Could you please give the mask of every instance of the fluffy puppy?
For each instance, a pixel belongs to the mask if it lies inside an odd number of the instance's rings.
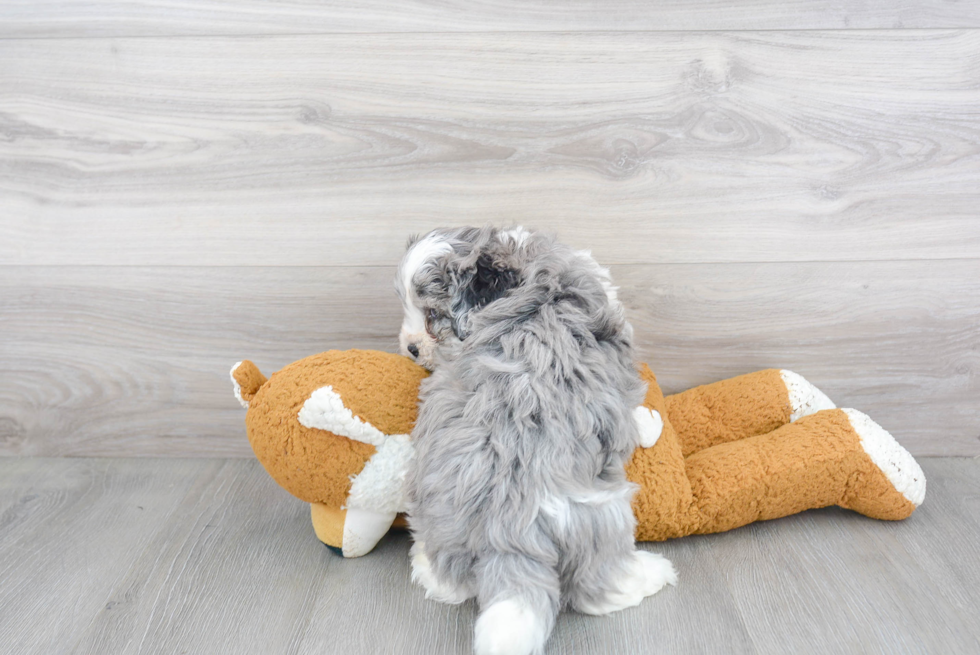
[[[636,550],[630,500],[635,488],[625,477],[624,464],[639,441],[633,412],[645,393],[635,368],[630,329],[607,276],[587,254],[576,252],[545,235],[521,230],[461,228],[435,231],[410,245],[396,282],[407,308],[402,347],[435,372],[422,384],[420,412],[412,435],[417,453],[408,475],[409,521],[415,542],[412,551],[413,578],[426,588],[428,597],[455,604],[476,596],[481,609],[475,630],[475,652],[479,655],[540,653],[563,606],[591,614],[604,614],[634,605],[677,578],[670,562],[658,555]]]

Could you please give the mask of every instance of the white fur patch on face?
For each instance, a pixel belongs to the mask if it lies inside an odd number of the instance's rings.
[[[639,406],[634,411],[634,416],[639,429],[640,443],[641,447],[648,448],[655,445],[662,433],[664,425],[662,418],[659,412],[648,408],[644,406]]]
[[[836,405],[820,390],[800,375],[788,370],[780,370],[781,377],[787,389],[792,412],[789,421],[794,422],[801,418],[825,409],[835,409]]]
[[[923,502],[926,489],[926,480],[923,472],[911,454],[898,443],[892,435],[866,415],[854,409],[843,409],[855,431],[859,435],[863,449],[896,489],[916,507]]]
[[[400,352],[405,356],[412,356],[408,349],[409,344],[418,347],[419,354],[416,360],[420,365],[431,367],[431,354],[435,346],[435,342],[426,331],[425,319],[414,286],[415,275],[425,265],[432,262],[438,257],[451,251],[452,247],[443,235],[430,234],[412,246],[402,260],[399,273],[399,290],[403,303],[404,316],[399,336]]]
[[[438,234],[430,234],[413,245],[403,258],[400,269],[403,295],[406,305],[406,309],[411,305],[415,305],[416,298],[413,287],[414,277],[421,267],[434,261],[439,256],[451,251],[452,247],[445,237]]]
[[[474,651],[477,655],[530,655],[541,651],[548,637],[547,626],[543,618],[538,616],[528,604],[519,598],[514,598],[494,602],[480,614],[475,626]]]
[[[413,303],[408,302],[404,304],[404,316],[400,332],[408,338],[414,338],[421,335],[426,335],[425,328],[425,318],[421,310]]]
[[[243,408],[248,409],[249,405],[248,401],[244,400],[241,395],[241,388],[237,380],[235,379],[234,374],[237,369],[243,362],[239,361],[231,368],[230,375],[234,388],[234,393],[235,397],[239,402]]]

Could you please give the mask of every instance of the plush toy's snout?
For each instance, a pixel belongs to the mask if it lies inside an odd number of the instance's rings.
[[[324,543],[350,558],[368,553],[395,522],[404,505],[403,480],[412,452],[408,437],[415,419],[419,383],[428,373],[402,356],[372,351],[331,351],[295,362],[266,379],[254,364],[243,360],[231,372],[237,398],[248,408],[246,423],[249,440],[260,462],[274,479],[290,493],[311,504],[312,519],[318,536]]]

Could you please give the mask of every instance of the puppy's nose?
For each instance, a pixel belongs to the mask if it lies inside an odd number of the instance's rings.
[[[407,349],[411,355],[415,358],[417,358],[419,354],[419,350],[417,345],[413,343],[408,345]]]

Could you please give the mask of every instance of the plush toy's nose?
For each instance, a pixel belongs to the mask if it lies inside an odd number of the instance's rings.
[[[413,344],[408,344],[407,349],[412,356],[416,358],[417,358],[419,354],[419,350],[417,345],[413,343]]]

